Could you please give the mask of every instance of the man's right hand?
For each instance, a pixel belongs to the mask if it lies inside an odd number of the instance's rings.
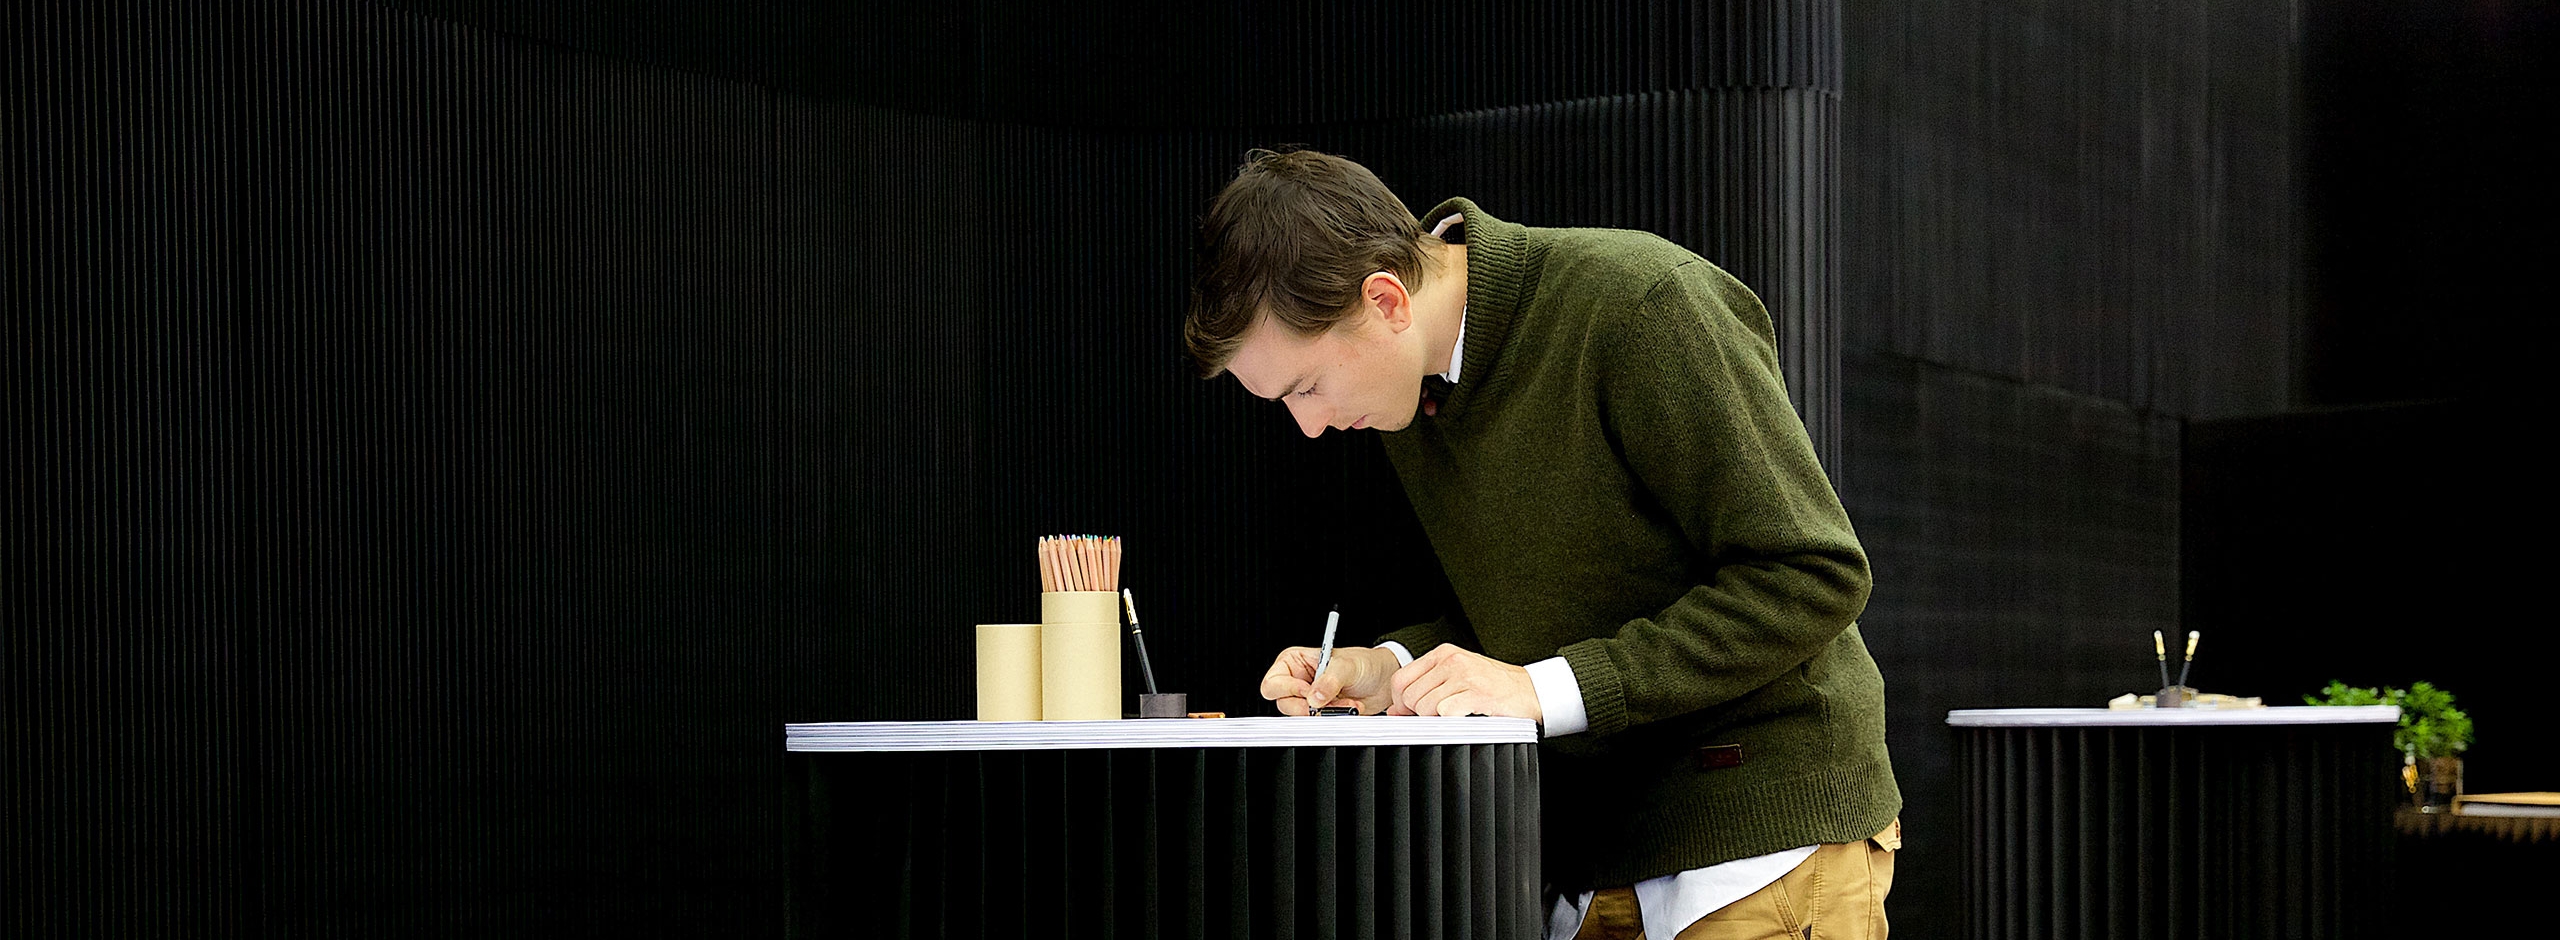
[[[1356,705],[1363,714],[1411,714],[1406,710],[1392,706],[1390,680],[1402,665],[1393,652],[1382,648],[1336,646],[1324,676],[1314,675],[1320,650],[1312,647],[1291,647],[1280,653],[1261,681],[1260,692],[1264,699],[1274,701],[1283,715],[1302,716],[1323,705]]]

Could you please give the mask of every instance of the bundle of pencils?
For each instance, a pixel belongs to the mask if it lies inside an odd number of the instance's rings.
[[[1114,591],[1118,590],[1122,543],[1120,537],[1083,535],[1073,536],[1043,536],[1039,540],[1039,554],[1043,592],[1076,591]]]

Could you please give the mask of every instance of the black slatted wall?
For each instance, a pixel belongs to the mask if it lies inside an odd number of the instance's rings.
[[[12,575],[8,608],[8,902],[0,931],[19,936],[284,936],[737,933],[775,922],[778,723],[848,698],[844,636],[822,628],[821,570],[785,551],[822,531],[807,473],[785,459],[822,445],[811,421],[784,428],[785,411],[843,397],[811,386],[805,350],[785,351],[779,313],[774,97],[753,85],[523,42],[381,5],[304,3],[200,8],[110,2],[9,13],[11,300]]]
[[[1954,8],[1849,0],[1844,15],[1849,64],[1842,98],[1841,305],[1848,384],[1843,496],[1873,561],[1876,583],[1862,629],[1888,680],[1888,733],[1909,802],[1895,900],[1964,898],[1956,861],[1962,836],[1945,713],[1954,708],[2095,707],[2120,694],[2157,689],[2150,632],[2181,633],[2182,428],[2189,417],[2272,412],[2291,406],[2300,322],[2293,130],[2301,53],[2293,30],[2308,5],[2036,2]],[[2258,683],[2249,657],[2208,631],[2191,682],[2201,689],[2291,704],[2302,690]],[[1897,935],[1954,936],[1953,909],[1897,905],[1897,911],[1950,910],[1935,924],[1896,918]]]
[[[1892,682],[1894,743],[1916,814],[1951,813],[1942,711],[2124,690],[2098,670],[2102,634],[2148,630],[2161,611],[2163,421],[2262,405],[2285,287],[2274,121],[2289,74],[2265,11],[2202,6],[1926,17],[1888,4],[1639,2],[1431,11],[1402,4],[915,4],[258,0],[197,7],[110,0],[0,13],[6,110],[8,461],[7,828],[1,931],[15,935],[760,935],[780,929],[781,722],[966,716],[971,623],[1034,619],[1033,537],[1061,531],[1124,535],[1159,679],[1201,707],[1245,711],[1273,647],[1311,641],[1336,600],[1355,641],[1432,611],[1438,573],[1372,439],[1303,441],[1276,408],[1188,375],[1176,338],[1190,224],[1248,147],[1301,143],[1361,158],[1418,208],[1460,194],[1518,222],[1652,229],[1738,272],[1772,307],[1795,394],[1878,563],[1866,632]],[[1898,926],[1918,937],[1957,916],[1953,869],[1914,859],[1894,897]],[[2074,649],[2068,687],[1991,682],[1983,651]],[[2058,597],[2027,578],[2075,571]],[[1972,614],[2011,601],[2052,615]]]
[[[2224,416],[2282,411],[2293,403],[2299,298],[2295,98],[2300,64],[2297,7],[2285,4],[2097,4],[2060,0],[1946,10],[1874,0],[1851,0],[1849,42],[1856,55],[1845,95],[1843,158],[1856,168],[1843,191],[1849,345],[2179,416]]]
[[[255,568],[229,549],[242,522],[228,495],[241,481],[243,414],[233,401],[202,391],[234,387],[240,258],[230,238],[242,211],[225,192],[240,163],[224,140],[238,103],[226,90],[239,65],[228,49],[178,38],[208,25],[204,16],[151,16],[142,35],[110,33],[103,21],[6,13],[6,189],[8,381],[6,571],[5,684],[0,684],[7,834],[0,877],[20,901],[10,902],[9,932],[55,934],[219,930],[237,921],[248,877],[236,860],[253,837],[242,822],[255,796],[234,785],[255,763],[240,734],[239,673],[252,654],[225,624]],[[92,316],[42,316],[77,305]]]

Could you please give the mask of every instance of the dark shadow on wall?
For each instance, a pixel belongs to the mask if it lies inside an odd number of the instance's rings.
[[[2451,692],[2474,720],[2479,741],[2466,756],[2466,789],[2475,792],[2560,789],[2560,710],[2549,704],[2547,671],[2556,643],[2543,625],[2541,524],[2553,511],[2547,489],[2529,484],[2501,441],[2515,428],[2513,411],[2455,401],[2377,406],[2193,424],[2186,431],[2184,464],[2183,621],[2203,634],[2197,687],[2264,697],[2270,705],[2294,705],[2335,679],[2359,686],[2406,686],[2423,679]]]

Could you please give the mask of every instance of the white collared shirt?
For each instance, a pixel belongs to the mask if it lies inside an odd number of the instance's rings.
[[[1451,357],[1448,370],[1440,374],[1442,378],[1453,386],[1458,382],[1463,364],[1463,347],[1465,339],[1466,312],[1469,307],[1462,305],[1461,319]],[[1450,226],[1463,222],[1463,213],[1451,215],[1439,221],[1429,234],[1434,237],[1440,237]]]

